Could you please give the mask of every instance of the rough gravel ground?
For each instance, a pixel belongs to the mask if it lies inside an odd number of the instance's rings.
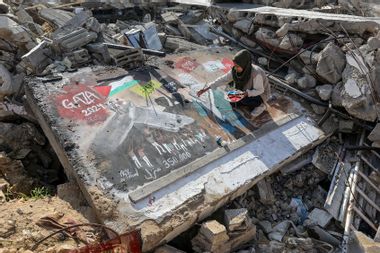
[[[48,197],[41,199],[30,199],[26,200],[22,199],[17,199],[6,202],[0,204],[0,253],[29,252],[28,249],[31,249],[35,242],[55,231],[54,229],[47,229],[41,227],[35,224],[40,218],[48,215],[56,217],[61,224],[69,220],[73,220],[77,223],[84,223],[89,222],[82,214],[72,208],[69,203],[57,197]],[[78,245],[72,238],[65,238],[61,233],[43,242],[34,252],[47,252],[51,253],[58,252],[64,252],[64,249],[75,248],[84,244]]]

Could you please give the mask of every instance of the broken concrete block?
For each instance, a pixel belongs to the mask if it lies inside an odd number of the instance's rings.
[[[297,74],[293,72],[294,73],[290,73],[285,76],[285,81],[286,79],[287,83],[291,84],[295,83],[297,76]]]
[[[234,23],[233,27],[234,27],[240,30],[249,35],[251,35],[253,33],[254,29],[254,20],[246,18],[244,18]]]
[[[92,59],[87,50],[82,48],[65,54],[63,56],[68,58],[71,63],[72,63],[72,67],[78,67],[85,64],[90,62]]]
[[[270,183],[268,183],[266,179],[262,179],[256,185],[259,192],[260,199],[259,200],[261,203],[271,205],[269,204],[273,204],[275,200],[274,194],[272,189]]]
[[[280,27],[285,23],[289,23],[289,31],[302,32],[312,34],[324,33],[327,26],[331,32],[339,32],[342,30],[342,26],[347,30],[349,34],[356,34],[361,35],[367,32],[371,34],[375,32],[380,26],[378,22],[370,18],[366,17],[352,16],[318,12],[316,11],[290,9],[270,7],[264,6],[249,9],[248,12],[255,15],[255,24],[265,25],[273,27]],[[303,1],[281,0],[289,2],[297,6],[297,5],[312,1]],[[246,10],[241,10],[241,12],[247,12],[247,8]]]
[[[171,50],[184,51],[190,50],[205,49],[206,47],[199,45],[195,43],[190,42],[184,39],[171,37],[167,37],[166,41],[165,42],[164,47]]]
[[[277,47],[279,46],[280,42],[280,41],[276,36],[276,35],[272,30],[265,28],[261,27],[256,31],[255,36],[256,39],[262,42],[267,43],[272,46]]]
[[[47,8],[43,8],[39,11],[39,15],[44,19],[50,23],[55,25],[57,27],[61,27],[65,25],[74,15],[74,13],[62,10],[56,9]]]
[[[214,220],[211,221],[209,221],[202,224],[200,231],[200,233],[206,237],[209,241],[222,242],[229,240],[225,226]]]
[[[311,212],[308,217],[311,221],[320,226],[323,228],[324,228],[329,224],[333,217],[329,213],[324,210],[318,208],[314,208]]]
[[[240,39],[241,42],[246,45],[252,48],[255,47],[256,47],[257,43],[256,45],[256,42],[255,42],[247,37],[248,36],[241,36]]]
[[[90,32],[83,28],[78,28],[78,29],[71,31],[66,32],[62,34],[56,35],[54,39],[53,40],[53,44],[54,48],[58,51],[66,52],[70,52],[87,44],[93,41],[97,38],[97,34],[93,32]]]
[[[107,46],[102,43],[91,43],[87,45],[86,46],[87,50],[99,61],[104,63],[107,64],[111,63],[112,59],[109,53],[108,48]]]
[[[326,242],[332,245],[333,246],[337,247],[339,246],[341,242],[335,237],[327,231],[324,229],[316,225],[309,225],[311,221],[307,220],[305,222],[306,224],[308,233],[310,234],[312,238],[318,239],[318,240]]]
[[[308,65],[316,65],[318,61],[318,53],[313,52],[309,50],[305,50],[299,55],[300,57],[303,62],[304,63]]]
[[[186,253],[183,251],[168,245],[164,245],[159,247],[153,252],[156,253]]]
[[[36,44],[33,39],[25,28],[14,21],[9,17],[7,16],[0,16],[0,38],[4,39],[9,42],[7,43],[12,43],[22,49],[24,49],[28,50],[34,47]]]
[[[263,221],[259,221],[258,224],[262,229],[264,233],[268,234],[268,233],[272,232],[272,225],[269,221],[265,220],[261,220]]]
[[[301,47],[303,43],[303,39],[299,36],[295,34],[291,34],[289,33],[283,37],[279,45],[279,48],[287,50],[297,50]]]
[[[4,97],[5,96],[13,94],[15,91],[12,85],[12,77],[10,73],[4,66],[0,64],[0,98]]]
[[[314,88],[316,85],[316,80],[313,76],[306,74],[304,76],[298,79],[297,80],[297,84],[300,89],[305,89]]]
[[[330,99],[333,90],[333,86],[329,84],[325,84],[325,85],[318,86],[317,85],[316,90],[319,96],[322,100],[327,101]]]
[[[286,23],[284,24],[275,32],[278,38],[279,37],[283,37],[288,33],[289,29],[289,23]]]
[[[343,86],[340,95],[342,99],[342,105],[346,110],[349,114],[360,119],[372,122],[377,118],[377,114],[372,97],[371,93],[371,89],[369,85],[368,80],[366,76],[366,70],[362,68],[359,68],[355,60],[356,59],[361,59],[359,53],[355,52],[348,52],[346,55],[346,59],[347,63],[342,75]]]
[[[200,22],[198,22],[196,26],[193,26],[192,29],[200,35],[203,39],[211,42],[216,40],[220,37],[214,33],[210,32],[210,25],[208,22],[202,21]]]
[[[187,26],[188,25],[186,25],[180,20],[178,20],[178,28],[181,33],[183,36],[184,37],[188,40],[191,38],[191,32]]]
[[[334,167],[338,159],[336,155],[339,151],[339,145],[334,142],[330,142],[332,143],[326,143],[321,145],[317,147],[315,152],[313,155],[312,164],[317,168],[323,172],[327,174],[330,174]]]
[[[234,38],[236,38],[238,40],[242,37],[244,33],[238,29],[237,29],[233,27],[231,31],[232,34]]]
[[[248,212],[249,211],[245,208],[240,208],[242,209],[231,209],[225,210],[224,221],[225,219],[225,224],[229,232],[230,231],[234,231],[238,230],[245,229],[247,228]]]
[[[234,23],[239,20],[243,18],[244,14],[243,12],[237,11],[233,9],[229,9],[228,14],[226,16],[229,22]]]
[[[101,26],[97,19],[93,17],[89,17],[91,18],[88,18],[85,24],[85,28],[86,28],[90,31],[92,31],[96,33],[99,33],[101,30]]]
[[[34,21],[32,17],[23,9],[21,9],[16,12],[16,14],[18,19],[21,24],[29,23],[33,23]]]
[[[26,54],[21,57],[23,63],[28,73],[41,73],[48,65],[52,63],[52,52],[50,46],[50,44],[46,41],[44,41],[40,43]]]
[[[62,26],[55,30],[54,34],[53,32],[53,37],[54,37],[59,34],[68,33],[66,32],[71,31],[81,27],[91,30],[91,28],[93,28],[96,30],[98,29],[98,25],[100,30],[100,27],[99,23],[96,20],[94,24],[90,21],[87,25],[87,23],[92,16],[92,15],[91,11],[79,11]],[[90,27],[92,26],[90,25],[94,25],[94,27]]]
[[[351,232],[350,236],[353,240],[353,242],[347,246],[349,246],[349,252],[362,253],[376,253],[380,252],[380,243],[375,241],[367,236],[363,233],[355,230]]]
[[[287,237],[285,241],[287,248],[296,249],[302,252],[314,253],[318,253],[318,252],[315,245],[314,244],[312,239],[310,238],[303,238],[291,237]]]
[[[239,234],[232,237],[231,238],[226,248],[228,248],[231,250],[228,252],[235,252],[244,245],[245,245],[255,239],[256,235],[256,226],[252,224],[245,230],[240,232]]]
[[[348,133],[353,133],[355,125],[355,123],[351,120],[341,120],[343,119],[339,120],[339,124],[338,126],[339,132]]]
[[[284,236],[288,230],[290,226],[290,222],[286,220],[280,223],[273,227],[273,231],[268,234],[268,238],[271,240],[275,240],[281,242]]]
[[[342,73],[344,69],[346,64],[346,60],[345,55],[339,47],[332,42],[330,42],[319,54],[317,66],[316,71],[318,74],[329,82],[335,84],[340,81],[342,77]]]
[[[380,48],[380,39],[375,37],[370,37],[367,42],[367,43],[370,48],[370,50],[375,50],[379,48]]]
[[[41,35],[45,34],[44,33],[42,28],[43,27],[35,23],[26,23],[25,26],[26,27],[33,33],[41,36]]]
[[[294,213],[296,216],[294,220],[293,221],[297,223],[301,223],[302,224],[307,218],[308,213],[307,209],[305,205],[300,197],[293,197],[290,202],[289,206],[291,207],[294,212]],[[303,182],[299,182],[302,184],[303,184]]]
[[[181,36],[182,36],[181,32],[175,27],[169,24],[166,24],[165,27],[165,31],[168,35]]]
[[[342,104],[343,99],[341,95],[341,93],[343,88],[343,84],[344,83],[340,82],[335,85],[334,84],[333,90],[331,96],[331,101],[332,105],[339,107],[340,107],[344,106]]]
[[[57,27],[61,27],[65,25],[74,15],[74,13],[57,9],[46,8],[42,8],[39,12],[39,14],[41,17],[42,18],[50,23],[55,25]]]
[[[214,220],[203,223],[200,229],[198,234],[191,240],[192,244],[192,247],[195,252],[203,252],[207,251],[212,252],[230,252],[230,248],[226,244],[229,239],[226,228],[221,224]]]

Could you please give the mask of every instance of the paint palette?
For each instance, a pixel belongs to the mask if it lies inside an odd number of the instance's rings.
[[[244,93],[242,91],[238,90],[234,90],[232,91],[228,91],[226,94],[225,98],[227,101],[235,103],[238,102],[244,98]]]

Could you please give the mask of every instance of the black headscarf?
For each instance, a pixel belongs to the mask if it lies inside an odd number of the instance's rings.
[[[232,74],[236,89],[241,90],[243,90],[244,85],[248,82],[251,76],[252,67],[251,58],[251,54],[245,49],[240,51],[234,56],[233,61],[235,63],[244,69],[241,73],[237,73],[237,72],[234,66],[232,69]]]

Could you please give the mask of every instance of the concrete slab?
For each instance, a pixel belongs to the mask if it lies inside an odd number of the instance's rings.
[[[374,33],[380,26],[380,17],[366,17],[332,13],[326,13],[314,11],[295,9],[280,8],[267,6],[260,6],[253,4],[219,3],[211,6],[213,10],[211,13],[218,10],[224,12],[231,9],[235,11],[249,13],[254,13],[254,23],[276,27],[280,27],[285,23],[289,23],[289,31],[303,32],[312,34],[321,33],[326,33],[328,28],[328,31],[341,32],[343,26],[349,33],[362,34],[369,32]]]
[[[77,73],[65,73],[61,81],[52,82],[37,79],[29,80],[26,91],[28,100],[44,131],[59,157],[69,178],[76,180],[86,199],[96,212],[100,221],[121,233],[125,233],[136,228],[141,228],[145,252],[170,240],[229,201],[242,194],[265,176],[270,174],[324,140],[326,136],[307,115],[306,111],[296,102],[286,97],[281,97],[272,103],[268,111],[255,122],[251,122],[224,100],[222,89],[210,92],[207,99],[200,99],[194,96],[195,89],[225,72],[231,65],[229,60],[234,52],[224,49],[212,49],[205,51],[190,52],[186,55],[169,56],[158,63],[159,68],[148,67],[131,72],[115,67],[96,67],[80,69]],[[216,140],[219,136],[229,144],[224,147],[219,147]]]

